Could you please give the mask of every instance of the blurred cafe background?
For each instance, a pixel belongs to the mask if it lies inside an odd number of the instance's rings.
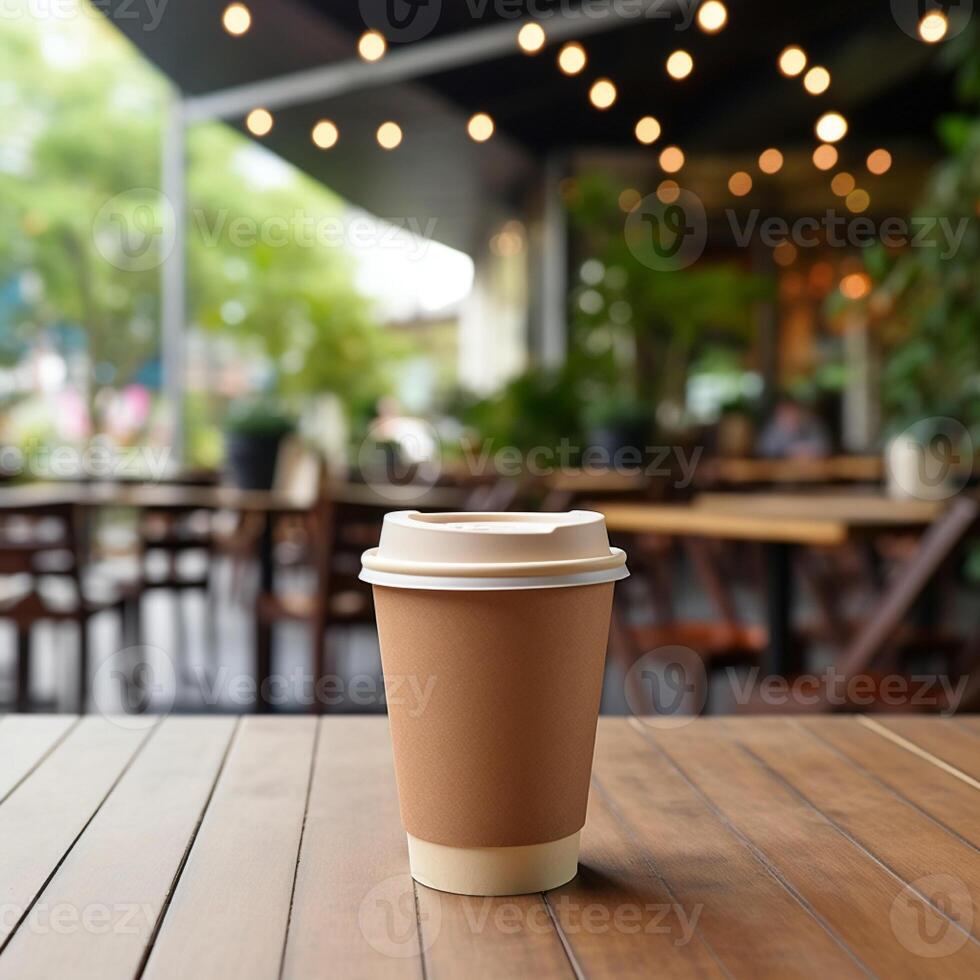
[[[617,590],[602,710],[654,714],[671,724],[698,712],[961,711],[980,708],[980,589],[976,449],[980,425],[980,21],[967,0],[786,3],[775,0],[428,0],[244,0],[2,0],[0,37],[0,707],[20,711],[384,712],[385,702],[370,591],[356,576],[388,510],[601,510],[633,573]]]

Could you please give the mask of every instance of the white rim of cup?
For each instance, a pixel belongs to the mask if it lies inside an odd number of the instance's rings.
[[[570,587],[615,582],[627,578],[630,574],[625,564],[621,563],[614,567],[576,573],[530,576],[464,577],[397,573],[363,567],[358,578],[370,584],[405,589],[450,591],[475,591],[488,590],[499,591]]]

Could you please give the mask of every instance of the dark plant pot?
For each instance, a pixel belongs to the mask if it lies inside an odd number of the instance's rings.
[[[250,489],[267,490],[272,489],[274,481],[279,448],[283,438],[283,433],[227,433],[225,437],[226,449],[225,470],[231,484],[240,489]]]
[[[637,451],[641,462],[646,459],[649,433],[648,428],[645,424],[623,424],[597,427],[589,431],[588,442],[591,448],[603,450],[608,457],[610,465],[637,465]],[[635,450],[624,459],[616,457],[626,448]]]

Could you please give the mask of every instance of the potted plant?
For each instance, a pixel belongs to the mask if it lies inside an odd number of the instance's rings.
[[[652,424],[652,410],[648,403],[627,395],[617,394],[604,399],[593,400],[586,405],[583,411],[583,419],[589,447],[602,449],[612,461],[624,448],[635,448],[643,458],[650,439]]]
[[[226,472],[231,483],[240,489],[272,489],[279,449],[283,438],[295,431],[295,419],[273,403],[259,401],[236,406],[229,414],[225,422]]]

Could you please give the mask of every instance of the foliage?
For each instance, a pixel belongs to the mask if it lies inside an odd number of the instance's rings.
[[[871,311],[884,310],[883,336],[886,352],[881,386],[883,403],[890,429],[899,431],[920,418],[952,416],[974,430],[980,427],[980,233],[976,210],[980,195],[980,47],[976,24],[948,44],[944,55],[958,67],[958,89],[965,109],[941,120],[938,129],[949,156],[935,168],[925,199],[918,211],[918,216],[945,219],[953,228],[962,222],[965,232],[957,250],[949,255],[944,241],[935,243],[940,247],[916,247],[895,256],[877,248],[869,253],[866,266],[878,286],[867,302]]]
[[[566,201],[581,252],[580,281],[570,290],[570,319],[575,356],[588,362],[590,376],[598,383],[590,398],[610,396],[600,389],[640,398],[653,408],[666,399],[683,406],[685,384],[692,362],[713,345],[744,347],[752,335],[756,303],[772,296],[772,281],[733,265],[701,260],[688,268],[672,272],[656,272],[643,265],[629,249],[624,232],[624,217],[618,206],[619,185],[608,175],[592,172],[578,178]]]
[[[295,430],[296,419],[275,402],[264,398],[260,400],[239,402],[230,409],[225,419],[225,431],[237,435],[274,436],[283,436]]]
[[[5,131],[0,157],[0,363],[17,364],[32,347],[49,346],[74,363],[69,383],[77,387],[94,417],[101,388],[119,389],[134,381],[153,387],[159,386],[160,261],[119,262],[103,237],[107,207],[129,217],[149,203],[153,229],[167,227],[166,205],[158,196],[161,120],[168,87],[162,78],[131,49],[107,20],[81,1],[74,17],[39,20],[29,14],[25,0],[23,16],[4,18],[0,27],[0,62],[5,67],[0,99]],[[295,234],[292,227],[275,239],[262,232],[271,217],[300,214],[310,221],[341,220],[343,201],[225,126],[197,126],[189,135],[189,308],[191,324],[215,339],[227,363],[230,355],[258,366],[261,387],[295,403],[312,393],[335,392],[354,415],[362,414],[388,386],[384,366],[399,351],[374,321],[368,302],[354,290],[352,261],[341,245],[333,248]],[[189,415],[195,426],[224,412],[228,393],[211,392]],[[259,232],[254,239],[236,239],[230,232],[238,221]],[[191,431],[189,445],[200,442]]]

